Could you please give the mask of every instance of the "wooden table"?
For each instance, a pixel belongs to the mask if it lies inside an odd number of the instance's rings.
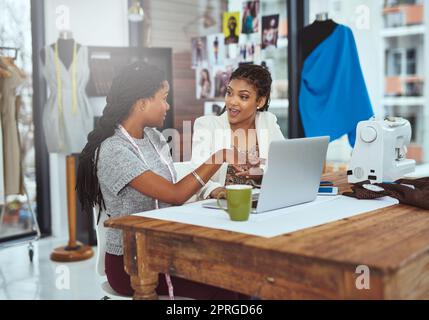
[[[269,239],[232,232],[134,216],[116,218],[106,221],[105,226],[124,230],[124,251],[125,269],[131,277],[136,299],[156,299],[158,273],[165,273],[266,299],[429,299],[429,212],[405,205],[398,205],[321,226]],[[357,267],[362,265],[369,267],[370,289],[357,289],[356,280],[361,284],[362,275],[356,272]],[[336,181],[342,192],[349,188],[345,174],[323,176],[324,180]]]

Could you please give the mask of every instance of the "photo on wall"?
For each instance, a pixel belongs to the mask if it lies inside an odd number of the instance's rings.
[[[262,34],[261,45],[262,49],[264,49],[270,46],[272,46],[277,47],[277,43],[279,31],[279,15],[277,14],[278,15],[263,16],[262,19]]]
[[[237,52],[236,64],[246,62],[254,62],[256,63],[260,62],[260,56],[261,48],[260,44],[261,38],[260,34],[249,34],[247,35],[241,35],[239,42],[237,46]],[[234,61],[228,64],[234,64]]]
[[[208,56],[208,58],[210,65],[221,65],[224,63],[225,55],[225,47],[224,40],[223,42],[224,37],[222,33],[218,33],[220,34],[215,34],[207,36]]]
[[[225,102],[223,101],[208,101],[204,103],[204,115],[212,115],[217,116],[221,115],[225,105]]]
[[[223,64],[224,65],[230,65],[235,63],[239,60],[240,52],[239,43],[235,43],[237,44],[232,44],[225,46],[225,60]]]
[[[239,34],[241,29],[240,22],[240,12],[225,12],[223,15],[223,25],[224,41],[225,45],[234,44],[238,43],[239,41]]]
[[[243,11],[242,22],[242,31],[240,31],[244,34],[251,34],[259,32],[260,4],[259,0],[256,1],[249,1],[243,2],[243,6],[242,13]]]
[[[210,68],[206,66],[201,66],[196,69],[196,98],[199,99],[209,99],[214,98],[214,87],[212,78],[212,74]]]
[[[207,63],[207,38],[205,37],[196,37],[191,39],[192,55],[192,67],[195,68],[202,65]]]
[[[240,55],[240,62],[252,62],[259,61],[260,53],[260,45],[253,42],[245,42],[247,43],[242,43],[239,45]]]
[[[221,66],[215,67],[213,68],[214,80],[214,87],[215,89],[214,94],[215,98],[221,98],[223,99],[225,97],[229,80],[234,69],[235,68],[231,65],[227,66]]]

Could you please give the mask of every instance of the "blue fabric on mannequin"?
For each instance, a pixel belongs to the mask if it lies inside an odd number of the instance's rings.
[[[304,62],[301,79],[299,102],[299,108],[306,137],[331,136],[331,142],[347,134],[350,145],[354,147],[356,136],[356,127],[359,122],[370,119],[374,114],[366,86],[361,67],[354,37],[350,28],[339,24],[332,34],[313,51]]]

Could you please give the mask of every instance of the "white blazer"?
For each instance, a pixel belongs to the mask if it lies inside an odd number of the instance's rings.
[[[222,116],[215,116],[211,115],[198,118],[194,124],[194,130],[192,142],[192,152],[191,165],[195,169],[208,160],[211,155],[220,150],[231,148],[231,130],[226,111]],[[268,159],[269,146],[272,141],[285,139],[277,122],[276,116],[269,112],[257,112],[255,123],[259,150],[259,158]],[[213,190],[224,186],[227,170],[227,164],[224,164],[205,186],[201,190],[198,195],[199,198],[208,198]]]

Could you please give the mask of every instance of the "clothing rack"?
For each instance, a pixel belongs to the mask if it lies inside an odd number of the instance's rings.
[[[30,211],[33,222],[35,226],[35,231],[36,233],[33,237],[33,233],[31,233],[32,235],[30,240],[29,241],[28,246],[28,250],[30,262],[34,261],[33,260],[34,252],[33,241],[36,241],[40,239],[41,235],[40,229],[37,220],[37,218],[33,210],[28,192],[24,183],[23,187],[25,196],[27,200],[28,211],[29,210]],[[5,193],[4,196],[1,212],[0,215],[0,230],[3,223],[3,219],[6,212],[7,202],[7,197]],[[5,247],[11,246],[12,244],[9,245],[1,243],[0,248],[4,246]],[[14,240],[13,243],[20,243],[20,241],[18,240]],[[25,237],[26,240],[29,237]]]
[[[13,57],[11,58],[14,60],[18,59],[17,58],[19,49],[14,47],[8,47],[0,46],[0,51],[6,50],[6,51],[10,50],[8,51],[13,51],[15,52]]]
[[[31,217],[31,231],[27,230],[22,234],[17,234],[4,237],[0,239],[0,248],[7,247],[22,243],[24,241],[29,243],[28,247],[29,257],[32,263],[34,253],[33,246],[32,242],[36,241],[40,238],[41,234],[40,230],[35,213],[33,209],[27,189],[25,184],[23,170],[23,165],[20,165],[20,173],[22,177],[22,190],[23,194],[19,194],[19,196],[25,196],[28,209],[30,215],[29,220]],[[1,207],[0,216],[0,231],[3,226],[3,222],[7,211],[8,203],[8,196],[5,188],[3,191],[3,196],[0,202]],[[0,45],[0,50],[14,50],[15,52],[14,57],[9,57],[16,61],[18,50],[20,49],[11,47],[1,47]],[[0,143],[3,144],[3,131],[2,133]],[[0,183],[5,183],[3,179]],[[21,156],[21,162],[24,158]],[[19,130],[18,135],[19,137]]]

